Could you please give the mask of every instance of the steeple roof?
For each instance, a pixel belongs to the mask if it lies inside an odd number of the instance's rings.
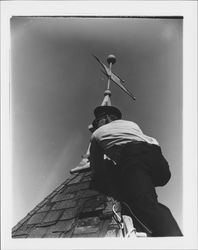
[[[66,238],[75,237],[117,237],[121,236],[121,231],[119,225],[115,220],[112,208],[113,204],[116,204],[118,211],[120,206],[116,200],[96,190],[91,187],[91,170],[71,174],[69,178],[58,187],[31,211],[12,229],[12,238],[61,238],[68,237]]]

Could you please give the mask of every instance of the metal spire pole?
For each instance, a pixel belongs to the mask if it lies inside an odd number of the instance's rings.
[[[126,93],[135,101],[136,99],[134,95],[123,85],[124,81],[115,74],[112,71],[112,66],[116,61],[116,57],[114,55],[110,55],[107,57],[107,61],[110,66],[109,68],[99,60],[100,59],[96,57],[98,56],[93,55],[93,56],[100,64],[103,68],[104,71],[102,71],[108,78],[108,82],[107,89],[104,94],[106,96],[110,96],[111,92],[110,91],[110,82],[112,81],[118,86]]]
[[[110,90],[111,74],[112,74],[112,66],[116,61],[116,57],[114,55],[110,55],[107,57],[107,61],[109,65],[110,74],[109,74],[107,86],[107,90]]]
[[[112,66],[116,61],[116,57],[114,55],[110,55],[107,57],[107,61],[109,65],[109,69],[108,67],[109,72],[108,77],[107,88],[104,92],[104,96],[105,96],[103,101],[101,105],[102,106],[111,106],[111,102],[110,98],[111,96],[110,85],[112,78]]]
[[[110,55],[107,57],[107,61],[109,65],[109,70],[108,79],[107,88],[104,92],[104,96],[105,96],[103,101],[101,105],[102,106],[111,106],[110,95],[111,97],[110,85],[112,78],[111,80],[112,72],[112,66],[116,61],[116,57],[114,55]],[[70,169],[70,173],[74,173],[78,172],[83,171],[90,168],[90,165],[88,157],[90,153],[89,154],[90,145],[89,143],[89,145],[86,154],[81,157],[83,158],[77,167],[71,170]],[[88,127],[91,132],[93,128],[93,127],[91,124],[89,127]],[[95,56],[94,56],[100,63],[101,65],[101,63],[97,57]]]

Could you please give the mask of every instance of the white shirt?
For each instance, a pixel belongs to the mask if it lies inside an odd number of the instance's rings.
[[[100,127],[92,134],[91,141],[92,152],[89,153],[97,154],[99,150],[99,148],[110,158],[115,161],[117,160],[117,156],[122,145],[133,141],[143,141],[148,143],[151,144],[159,145],[159,144],[156,139],[155,139],[144,134],[143,133],[139,126],[135,123],[130,121],[122,120],[116,120]],[[95,149],[96,151],[96,146],[98,148],[96,153]]]

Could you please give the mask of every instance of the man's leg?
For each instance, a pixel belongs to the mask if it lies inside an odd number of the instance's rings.
[[[169,209],[165,206],[157,202],[157,196],[151,179],[148,173],[145,171],[140,162],[133,163],[127,166],[122,173],[121,179],[122,191],[122,197],[124,201],[128,204],[136,216],[153,232],[151,236],[183,236],[178,226]]]

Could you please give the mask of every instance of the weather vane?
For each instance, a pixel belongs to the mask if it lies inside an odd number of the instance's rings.
[[[112,66],[116,61],[116,57],[114,55],[110,55],[107,57],[107,61],[109,65],[109,68],[104,64],[101,62],[97,56],[93,55],[93,56],[100,64],[103,67],[104,71],[102,69],[103,74],[107,76],[108,77],[107,90],[108,91],[110,92],[110,84],[111,80],[133,99],[135,101],[136,99],[134,95],[123,85],[124,81],[122,79],[112,72]]]

